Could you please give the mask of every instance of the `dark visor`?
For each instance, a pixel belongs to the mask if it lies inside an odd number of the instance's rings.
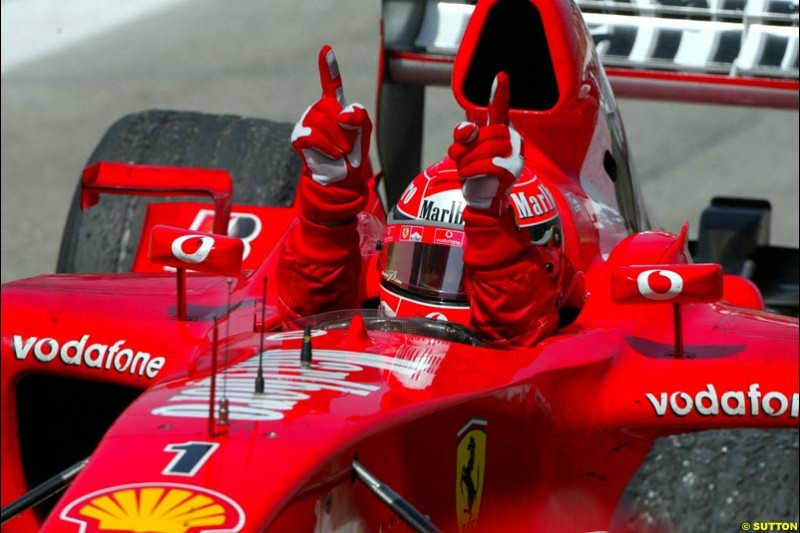
[[[388,282],[411,292],[434,299],[455,302],[467,302],[463,284],[463,250],[462,246],[455,246],[408,241],[385,243],[383,254],[383,278]]]

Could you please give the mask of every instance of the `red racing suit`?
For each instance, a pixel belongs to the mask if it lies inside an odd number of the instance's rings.
[[[530,244],[530,234],[518,230],[511,208],[499,216],[466,206],[463,214],[466,239],[464,258],[472,328],[483,341],[496,346],[530,346],[555,329],[558,322],[556,304],[559,293],[554,279],[546,272],[539,248]],[[314,314],[343,309],[359,308],[359,282],[362,260],[359,244],[357,215],[366,204],[366,188],[353,190],[333,185],[324,186],[311,179],[308,169],[304,167],[298,187],[299,222],[291,231],[281,250],[277,274],[279,282],[279,307],[285,322]],[[455,166],[451,159],[445,158],[428,170],[428,174]]]
[[[495,80],[488,108],[489,119],[484,127],[469,121],[457,125],[449,155],[428,170],[429,177],[443,170],[457,168],[466,205],[463,215],[466,245],[464,250],[465,286],[471,313],[471,326],[482,341],[497,346],[531,346],[558,326],[557,302],[560,292],[553,277],[548,274],[540,249],[531,244],[530,233],[518,229],[507,196],[523,169],[521,138],[508,121],[509,80],[502,72]],[[367,167],[362,160],[369,152],[371,122],[364,108],[358,104],[346,105],[338,65],[332,50],[326,44],[318,58],[323,97],[305,111],[292,132],[292,144],[304,163],[297,190],[299,223],[292,228],[282,248],[277,267],[279,310],[285,322],[318,313],[359,307],[361,257],[357,216],[367,203]]]

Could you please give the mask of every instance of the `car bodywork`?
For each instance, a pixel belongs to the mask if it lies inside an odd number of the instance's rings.
[[[372,311],[309,318],[307,336],[300,325],[282,327],[276,313],[275,266],[282,239],[295,221],[295,209],[231,204],[230,181],[223,172],[101,163],[84,171],[82,197],[87,208],[102,194],[210,195],[215,203],[150,204],[131,273],[42,276],[3,285],[2,365],[3,506],[76,460],[73,439],[91,443],[91,457],[50,512],[29,510],[3,525],[3,531],[214,531],[402,529],[402,504],[385,505],[361,479],[390,487],[418,515],[446,531],[496,530],[587,531],[608,528],[622,492],[657,437],[686,431],[734,427],[796,428],[798,413],[797,320],[764,312],[761,295],[750,281],[692,261],[687,236],[651,230],[637,190],[614,98],[580,13],[569,3],[489,1],[479,4],[462,39],[463,62],[454,71],[455,96],[468,112],[479,113],[481,105],[468,93],[469,54],[478,54],[494,7],[535,10],[547,32],[539,36],[552,60],[551,101],[537,100],[544,108],[511,115],[530,147],[527,157],[555,189],[566,253],[583,276],[575,288],[584,294],[557,333],[531,349],[497,350],[481,345],[467,333],[431,321],[390,319]],[[414,139],[417,81],[396,76],[397,61],[421,61],[414,52],[398,50],[389,23],[394,4],[388,1],[378,138],[381,146],[397,147],[388,137]],[[365,304],[375,295],[375,244],[385,217],[375,175],[367,210],[360,216]],[[387,198],[396,198],[414,172],[414,149],[405,153],[382,153]],[[425,54],[422,63],[449,65],[449,59]],[[183,237],[199,240],[199,248],[182,248]],[[408,114],[391,122],[399,104],[407,105]],[[239,227],[236,240],[220,234]],[[794,82],[772,82],[781,91]]]

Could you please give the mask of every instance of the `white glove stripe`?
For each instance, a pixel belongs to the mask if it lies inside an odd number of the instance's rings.
[[[509,130],[511,145],[512,146],[511,153],[508,157],[495,157],[492,159],[492,163],[497,166],[504,169],[510,173],[516,178],[518,178],[522,170],[523,164],[523,159],[521,153],[521,149],[522,139],[518,132],[514,129],[513,125],[509,125]]]
[[[335,80],[340,77],[340,72],[337,59],[333,50],[331,48],[326,55],[326,62],[331,80]],[[346,103],[341,82],[339,82],[339,85],[336,90],[336,98],[340,105],[340,106],[344,107]]]
[[[297,139],[311,135],[311,128],[302,125],[305,118],[310,111],[313,105],[305,109],[300,119],[296,123],[291,135],[291,142],[294,143]]]
[[[463,181],[462,188],[462,193],[467,204],[471,207],[481,209],[488,209],[496,196],[500,181],[496,178],[491,176],[476,176]]]
[[[351,152],[349,154],[345,154],[347,160],[353,168],[359,168],[362,160],[362,149],[361,142],[362,140],[363,126],[354,126],[340,122],[339,126],[344,129],[350,131],[358,131],[357,136]],[[351,113],[358,109],[364,110],[366,112],[364,107],[361,104],[355,103],[349,105],[343,109],[342,113]]]
[[[347,167],[344,158],[332,158],[328,156],[316,149],[310,148],[302,150],[308,167],[312,174],[311,177],[317,182],[323,185],[328,185],[343,180],[347,175]]]
[[[466,141],[467,144],[473,142],[477,137],[479,132],[477,126],[473,122],[465,121],[461,121],[457,126],[457,130],[462,130],[468,127],[475,127],[473,132]]]

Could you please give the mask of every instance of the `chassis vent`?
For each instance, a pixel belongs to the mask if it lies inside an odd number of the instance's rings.
[[[16,388],[17,416],[22,465],[28,487],[32,488],[91,454],[107,430],[119,416],[143,391],[134,388],[101,382],[47,375],[32,374],[21,378]],[[58,499],[53,498],[38,507],[37,512],[47,514]]]

